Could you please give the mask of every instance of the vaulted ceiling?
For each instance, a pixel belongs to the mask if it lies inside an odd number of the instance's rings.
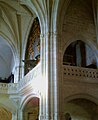
[[[27,39],[26,36],[28,36],[29,30],[31,25],[34,18],[33,14],[26,6],[22,5],[20,5],[20,2],[16,0],[0,0],[0,77],[4,79],[10,76],[11,72],[13,72],[15,68],[15,65],[19,66],[19,60],[22,59],[21,52],[23,51],[20,51],[25,49],[26,42],[25,39]]]
[[[20,61],[18,61],[23,59],[23,54],[25,51],[27,40],[30,30],[32,24],[35,17],[38,15],[40,16],[39,18],[43,19],[43,22],[46,16],[47,18],[48,12],[50,16],[50,14],[48,10],[50,9],[50,13],[52,8],[52,7],[56,5],[57,1],[59,4],[58,5],[59,8],[58,13],[58,14],[62,15],[61,14],[59,11],[60,10],[65,7],[62,7],[65,2],[67,4],[71,2],[71,0],[56,0],[56,1],[52,0],[48,1],[42,0],[36,0],[38,1],[32,0],[0,0],[0,77],[1,77],[5,78],[9,76],[11,72],[13,72],[15,68],[14,68],[17,63],[17,66],[20,65]],[[94,16],[95,21],[97,21],[96,18],[96,0],[82,0],[80,1],[87,5],[88,6],[92,7],[92,12]],[[54,13],[56,12],[56,9],[53,9]],[[54,15],[54,19],[56,19],[55,17]],[[50,6],[47,5],[50,4]],[[44,27],[43,25],[42,27]]]
[[[10,47],[4,39],[0,36],[0,77],[5,78],[5,77],[9,77],[9,76],[11,73],[12,65],[14,61],[13,60],[13,55],[12,51]]]

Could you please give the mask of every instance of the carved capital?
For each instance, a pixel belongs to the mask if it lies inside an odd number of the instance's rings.
[[[17,109],[20,105],[20,98],[16,96],[10,96],[10,100],[11,99],[13,103],[16,107]]]

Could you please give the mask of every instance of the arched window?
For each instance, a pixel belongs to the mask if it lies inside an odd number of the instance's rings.
[[[33,68],[37,65],[40,60],[40,26],[38,18],[35,18],[32,26],[31,29],[28,39],[26,51],[25,58],[24,63],[25,61],[25,75],[27,73]]]
[[[63,64],[65,65],[69,65],[83,67],[93,68],[97,68],[96,62],[96,58],[91,48],[86,44],[82,41],[81,40],[77,40],[77,41],[71,43],[67,48],[64,54],[63,60]]]

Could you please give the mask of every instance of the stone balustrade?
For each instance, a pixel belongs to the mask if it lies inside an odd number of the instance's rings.
[[[24,88],[26,86],[32,81],[33,84],[33,80],[35,80],[37,76],[39,76],[41,73],[40,62],[37,66],[32,69],[29,73],[25,75],[23,79],[19,81],[21,82],[18,83],[18,90],[20,90]]]
[[[8,83],[10,84],[6,83],[0,83],[0,93],[10,93],[8,92],[13,93],[17,92],[17,88],[18,84],[16,83]]]
[[[22,89],[32,81],[35,79],[37,79],[35,78],[41,74],[40,66],[40,62],[36,67],[31,70],[27,75],[25,75],[23,79],[18,82],[20,83],[0,83],[0,93],[7,93],[11,94],[14,93],[18,93],[16,92]]]
[[[88,80],[88,82],[90,81],[95,82],[93,81],[98,81],[98,71],[97,69],[93,69],[85,68],[74,66],[63,65],[63,71],[64,77],[66,77],[68,79],[78,79],[84,81]],[[22,89],[32,81],[33,84],[33,80],[35,80],[37,76],[39,76],[41,73],[41,68],[39,63],[34,69],[33,69],[25,76],[24,77],[19,83],[8,83],[10,84],[6,83],[0,83],[0,93],[17,93],[17,90],[21,90]]]
[[[80,67],[74,66],[63,65],[63,73],[65,78],[67,75],[67,78],[75,79],[73,78],[77,79],[81,79],[85,81],[86,80],[90,81],[89,80],[95,81],[96,79],[98,82],[98,70],[97,69],[87,68]]]

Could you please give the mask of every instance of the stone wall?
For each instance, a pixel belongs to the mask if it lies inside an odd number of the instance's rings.
[[[71,1],[71,2],[65,14],[65,16],[63,22],[63,26],[62,31],[63,29],[62,36],[62,47],[65,48],[66,42],[70,41],[74,40],[72,41],[79,40],[84,40],[86,42],[88,40],[93,41],[93,43],[96,39],[94,23],[93,19],[92,8],[91,9],[89,5],[88,7],[86,6],[85,6],[83,2],[80,1],[82,0],[75,0]]]
[[[96,42],[96,33],[95,26],[93,18],[93,11],[91,5],[91,4],[86,4],[84,1],[80,0],[72,0],[69,5],[68,9],[65,12],[65,14],[62,25],[61,45],[61,59],[63,58],[64,52],[69,45],[73,42],[79,40],[84,41],[90,47],[93,45],[91,44]],[[60,86],[61,91],[61,95],[62,99],[59,101],[61,101],[61,105],[62,113],[63,115],[67,108],[73,109],[73,107],[75,107],[74,111],[74,113],[76,108],[78,113],[78,109],[79,110],[83,112],[82,109],[78,108],[80,106],[71,106],[71,107],[66,104],[66,101],[68,101],[70,97],[71,100],[75,98],[76,95],[77,97],[76,98],[82,98],[80,97],[90,100],[94,102],[97,101],[92,97],[96,98],[97,94],[97,82],[98,78],[94,78],[94,79],[91,77],[92,73],[88,74],[87,71],[84,76],[81,76],[82,75],[80,71],[79,72],[72,70],[71,72],[70,69],[65,66],[65,70],[66,68],[67,70],[68,75],[67,75],[63,73],[64,72],[63,65],[62,68],[59,69],[62,70],[62,77],[63,80],[60,79],[60,82],[62,82]],[[79,115],[77,119],[73,117],[73,119],[71,120],[83,120],[94,119],[90,117],[90,113],[89,115],[86,114],[80,118]],[[90,78],[85,78],[85,75],[89,76],[90,74]],[[90,53],[89,49],[88,51],[88,55]],[[88,60],[87,59],[89,65],[89,58]],[[90,56],[94,56],[94,54],[93,54]],[[78,68],[79,67],[75,68],[78,69]],[[73,75],[74,73],[75,75],[75,76]],[[88,80],[92,79],[91,80],[91,81]],[[94,115],[93,112],[92,114]],[[90,1],[88,2],[90,3]],[[62,61],[64,60],[60,60]],[[82,69],[81,67],[80,69]],[[80,76],[78,76],[79,74]],[[78,97],[77,95],[79,95]],[[69,112],[68,110],[67,112]],[[87,50],[87,47],[86,48]]]

